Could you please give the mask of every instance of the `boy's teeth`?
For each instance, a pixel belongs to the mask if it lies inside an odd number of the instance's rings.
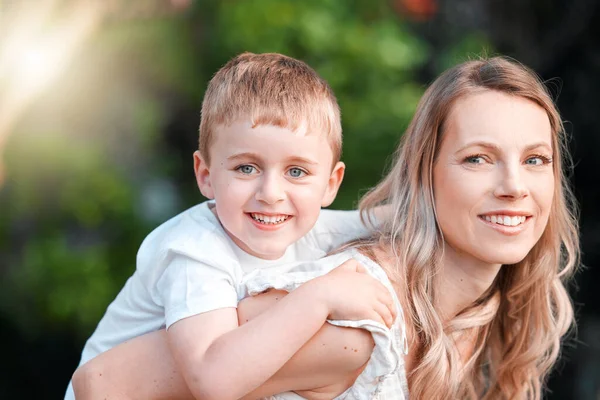
[[[517,216],[495,215],[491,216],[487,215],[484,217],[486,221],[496,224],[507,226],[517,226],[525,222],[526,218],[525,216]]]
[[[283,215],[271,216],[255,213],[251,213],[251,217],[256,221],[260,222],[264,224],[276,224],[284,222],[288,217],[288,215]]]

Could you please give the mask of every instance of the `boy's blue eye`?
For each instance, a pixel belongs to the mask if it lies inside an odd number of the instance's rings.
[[[250,165],[241,165],[239,166],[235,169],[243,174],[247,174],[248,175],[253,173],[256,169],[254,166]]]
[[[291,177],[294,178],[299,178],[304,176],[305,174],[306,176],[306,172],[299,168],[290,168],[288,172]]]

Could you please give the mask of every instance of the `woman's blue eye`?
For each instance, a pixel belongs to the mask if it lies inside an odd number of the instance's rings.
[[[485,162],[485,161],[482,156],[481,156],[475,155],[477,156],[470,156],[465,159],[466,162],[472,164],[481,164]]]
[[[244,174],[246,174],[248,175],[253,173],[256,169],[256,168],[250,165],[242,165],[238,167],[237,166],[236,170]]]
[[[539,166],[552,163],[552,159],[549,157],[541,155],[534,155],[536,156],[532,156],[525,161],[526,164],[529,165],[535,166]]]
[[[526,164],[531,165],[541,165],[544,163],[542,159],[539,157],[533,157],[526,160]]]
[[[299,168],[291,168],[288,172],[291,177],[295,178],[299,178],[304,176],[305,174],[306,176],[306,172]]]

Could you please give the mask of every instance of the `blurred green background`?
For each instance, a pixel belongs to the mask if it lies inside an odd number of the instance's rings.
[[[599,199],[598,157],[590,153],[599,147],[597,113],[599,101],[590,88],[599,88],[598,7],[593,0],[560,1],[310,0],[211,1],[207,0],[0,1],[0,334],[3,364],[0,368],[0,398],[61,398],[79,358],[81,348],[105,310],[134,269],[137,249],[144,237],[161,222],[203,200],[193,179],[192,154],[196,147],[200,105],[207,82],[218,68],[241,51],[283,53],[306,61],[328,80],[338,97],[343,112],[345,180],[333,208],[352,209],[363,192],[378,181],[427,84],[447,67],[482,54],[508,54],[534,68],[550,83],[572,136],[577,167],[573,180],[583,211],[584,262],[590,267],[578,276],[579,286],[572,289],[579,311],[579,336],[567,346],[567,355],[552,379],[550,399],[600,399],[600,307],[591,282],[599,278],[593,263],[599,261],[600,217],[594,206]]]

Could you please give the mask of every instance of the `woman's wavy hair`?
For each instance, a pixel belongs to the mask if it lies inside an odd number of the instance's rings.
[[[532,70],[514,61],[501,57],[467,61],[448,70],[435,80],[425,93],[395,155],[395,163],[383,181],[364,196],[359,204],[364,216],[369,216],[374,207],[385,204],[391,206],[391,217],[379,226],[374,242],[393,253],[396,260],[395,267],[387,272],[395,283],[401,285],[408,316],[415,326],[415,339],[418,344],[416,367],[408,376],[411,397],[417,399],[454,399],[473,398],[496,399],[541,399],[546,378],[558,357],[562,339],[574,322],[573,308],[564,284],[579,266],[579,241],[575,201],[563,170],[571,168],[563,125],[560,116],[546,87]],[[539,241],[522,261],[509,267],[503,267],[491,288],[478,300],[449,321],[443,321],[435,310],[436,281],[443,249],[443,235],[436,221],[432,172],[448,116],[458,99],[487,90],[491,90],[530,100],[546,111],[552,128],[553,169],[556,185],[548,223]],[[474,350],[467,359],[461,359],[455,340],[466,335],[474,340]]]

